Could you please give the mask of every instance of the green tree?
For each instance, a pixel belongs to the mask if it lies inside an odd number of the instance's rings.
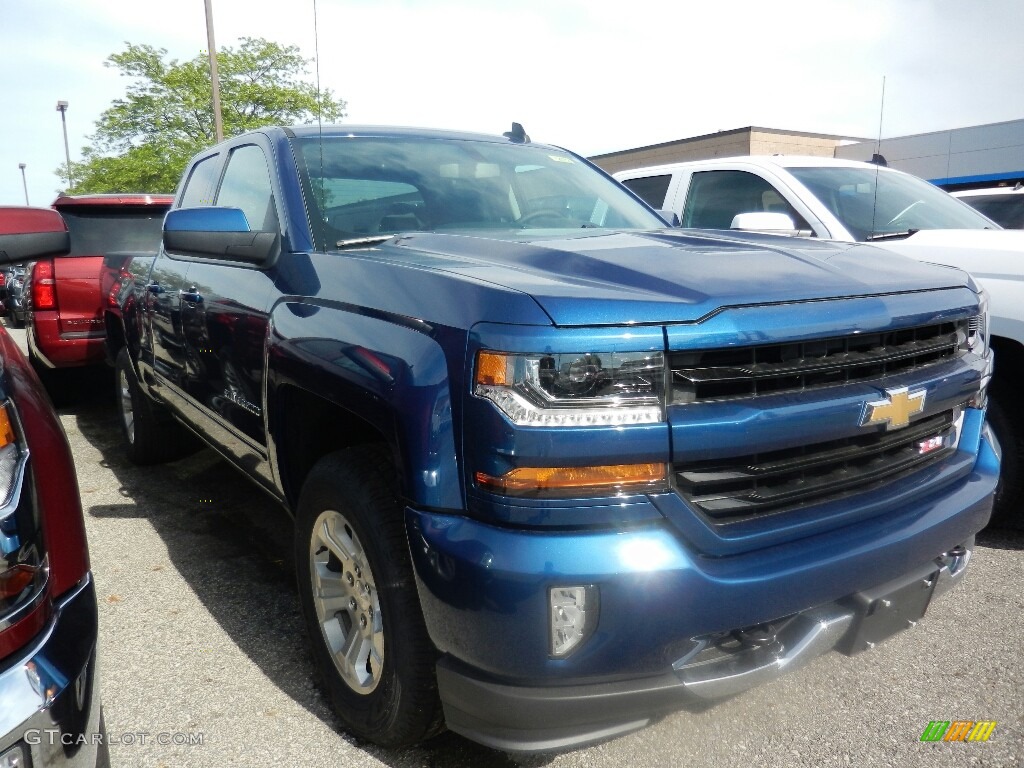
[[[203,52],[190,61],[166,60],[167,50],[127,43],[125,51],[111,55],[104,64],[116,68],[132,80],[123,99],[116,99],[98,120],[89,145],[83,148],[81,162],[72,162],[72,193],[128,192],[172,192],[189,158],[216,141],[207,53]],[[242,38],[236,48],[224,47],[217,53],[224,132],[228,137],[266,125],[312,123],[319,117],[326,124],[344,117],[346,104],[326,89],[318,94],[316,86],[302,79],[311,60],[302,57],[297,46],[285,46],[260,38]],[[56,173],[67,181],[68,167],[63,163]]]

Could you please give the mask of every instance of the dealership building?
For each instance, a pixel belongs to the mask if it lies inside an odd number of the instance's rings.
[[[753,126],[594,156],[589,159],[610,173],[622,170],[686,161],[746,155],[805,155],[869,161],[875,153],[883,156],[889,166],[911,173],[951,190],[1024,183],[1024,119],[876,140],[865,138],[780,130]]]

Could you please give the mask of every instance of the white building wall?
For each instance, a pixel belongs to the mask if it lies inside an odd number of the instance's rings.
[[[834,157],[868,161],[875,152],[881,152],[889,166],[914,174],[938,184],[948,186],[985,185],[1013,179],[1024,179],[1024,119],[881,140],[880,146],[874,142],[862,142],[836,148]]]

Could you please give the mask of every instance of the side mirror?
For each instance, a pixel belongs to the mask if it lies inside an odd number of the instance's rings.
[[[280,251],[280,237],[277,231],[251,231],[244,213],[238,208],[224,207],[177,208],[168,212],[163,223],[163,248],[173,258],[222,261],[263,269],[272,265]]]
[[[23,207],[0,207],[0,264],[18,263],[46,257],[66,254],[70,249],[70,237],[65,222],[58,212],[51,209]]]
[[[748,212],[735,215],[730,225],[730,229],[748,232],[755,232],[796,236],[799,232],[791,216],[782,213],[766,212]]]
[[[679,216],[674,211],[668,210],[656,210],[656,212],[666,223],[669,227],[679,227],[681,223]]]

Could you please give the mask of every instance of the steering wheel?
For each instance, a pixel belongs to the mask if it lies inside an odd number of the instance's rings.
[[[924,202],[922,200],[917,200],[906,207],[894,216],[891,220],[887,222],[885,226],[890,226],[901,220],[913,209]]]
[[[519,225],[525,225],[535,220],[545,218],[563,220],[569,220],[570,218],[564,211],[552,208],[545,208],[527,213],[521,216],[515,223]]]

